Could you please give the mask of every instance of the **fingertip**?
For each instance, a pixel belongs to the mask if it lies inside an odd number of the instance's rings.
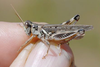
[[[0,65],[3,67],[8,67],[15,58],[17,55],[17,50],[19,49],[20,45],[22,45],[25,41],[25,40],[29,39],[28,38],[23,29],[20,25],[19,27],[19,23],[15,23],[5,22],[0,22]]]

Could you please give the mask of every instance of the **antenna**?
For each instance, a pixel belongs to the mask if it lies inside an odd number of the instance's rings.
[[[11,3],[11,5],[15,13],[21,21],[24,25],[24,22],[18,13],[15,9]]]

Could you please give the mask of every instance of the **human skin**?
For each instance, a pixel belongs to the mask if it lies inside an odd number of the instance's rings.
[[[24,28],[20,26],[19,23],[15,23],[5,22],[0,22],[0,67],[9,67],[16,57],[17,57],[18,53],[17,52],[21,45],[24,44],[25,40],[26,42],[29,37],[30,36],[27,36],[23,29]],[[73,54],[68,44],[63,44],[62,47],[64,50],[62,53],[62,56],[63,54],[64,53],[69,55],[67,56],[70,56],[68,59],[64,60],[61,61],[61,60],[57,60],[59,61],[63,62],[67,61],[68,62],[66,66],[67,67],[73,62],[74,64],[74,59]],[[38,49],[43,46],[40,45],[40,47],[35,47],[38,48],[33,50],[32,49],[33,53],[31,51],[30,56],[35,53],[33,52],[36,51],[38,52],[36,53],[40,52]],[[47,61],[45,64],[51,59],[48,60],[48,58],[46,58],[45,61]],[[28,60],[25,64],[28,66],[29,62]],[[51,49],[55,49],[55,53],[57,50],[57,48],[52,47],[54,48]],[[50,56],[48,57],[52,59],[54,58],[53,56]],[[42,52],[46,52],[47,48],[46,46],[46,49]],[[57,57],[55,57],[55,58],[54,61],[56,61],[57,59]],[[62,67],[64,64],[66,63],[62,63]],[[61,59],[63,59],[63,56],[62,57],[61,55]],[[39,62],[42,62],[43,60],[42,58],[42,61]],[[67,52],[64,52],[65,50]],[[52,65],[54,65],[53,62]],[[40,40],[39,42],[41,42]],[[37,54],[36,56],[38,56]],[[33,60],[35,60],[34,58]]]

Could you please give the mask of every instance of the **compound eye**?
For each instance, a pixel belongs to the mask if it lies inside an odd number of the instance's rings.
[[[24,26],[31,27],[31,23],[32,24],[30,21],[26,21],[25,24],[26,25]]]
[[[29,22],[25,22],[26,27],[27,26],[30,26]]]
[[[29,23],[27,22],[24,23],[26,24],[24,25],[29,26]]]
[[[85,34],[85,30],[84,29],[80,29],[79,31],[78,29],[79,34],[82,34],[80,35]]]

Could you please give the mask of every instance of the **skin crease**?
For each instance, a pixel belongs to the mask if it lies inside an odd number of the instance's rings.
[[[0,22],[0,67],[9,67],[10,65],[17,56],[18,53],[17,52],[20,46],[29,38],[26,34],[21,26],[17,23],[12,23],[4,22]],[[73,55],[71,50],[69,46],[67,46],[66,45],[64,46],[63,44],[62,47],[63,48],[66,49],[64,50],[67,51],[71,54],[72,54],[72,58],[73,60]],[[68,48],[67,49],[65,48],[64,47],[66,46]]]

